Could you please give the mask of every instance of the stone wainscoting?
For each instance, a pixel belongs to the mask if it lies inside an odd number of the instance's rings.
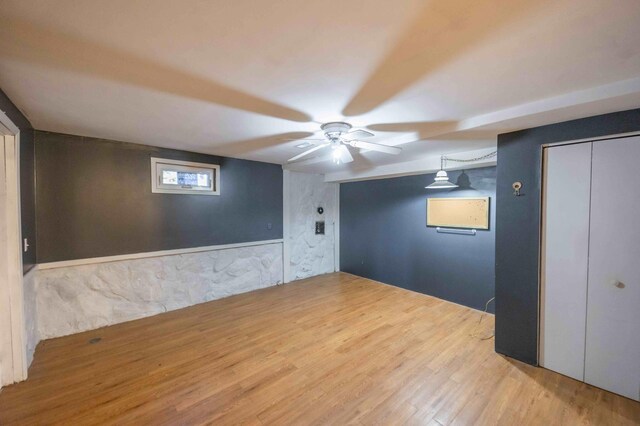
[[[31,365],[36,346],[40,340],[38,328],[37,311],[37,303],[36,282],[37,268],[33,268],[26,274],[23,277],[24,318],[25,324],[25,340],[27,359],[27,366]]]
[[[27,321],[27,339],[29,362],[38,340],[67,335],[149,316],[282,283],[283,275],[282,243],[265,244],[182,254],[37,270],[25,285],[25,300],[30,317],[34,317]]]

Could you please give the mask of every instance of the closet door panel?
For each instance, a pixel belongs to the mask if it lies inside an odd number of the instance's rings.
[[[545,148],[545,167],[543,217],[543,248],[541,334],[540,362],[544,367],[579,380],[584,380],[584,355],[587,295],[589,210],[591,170],[591,143]]]
[[[640,398],[640,186],[640,136],[610,141],[593,143],[590,242],[585,364],[585,381],[589,383],[636,400]]]

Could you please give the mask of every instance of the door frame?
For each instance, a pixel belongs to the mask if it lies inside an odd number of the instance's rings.
[[[7,268],[6,274],[7,280],[3,285],[8,286],[8,300],[0,300],[0,309],[8,309],[10,318],[11,337],[9,343],[12,355],[12,364],[7,371],[3,371],[4,380],[0,379],[0,387],[27,379],[27,360],[25,340],[23,285],[23,274],[21,244],[20,179],[20,130],[7,115],[0,111],[0,149],[4,150],[5,173],[7,192],[5,205],[0,207],[5,209],[7,232],[5,241],[0,241],[0,246],[6,254]]]

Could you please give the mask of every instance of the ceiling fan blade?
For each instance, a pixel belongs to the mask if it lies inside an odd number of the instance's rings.
[[[246,92],[227,85],[223,82],[216,82],[209,76],[189,72],[184,68],[173,66],[156,59],[135,54],[127,49],[120,49],[103,42],[95,42],[57,30],[53,26],[49,29],[26,20],[6,19],[6,13],[2,13],[2,18],[0,40],[2,40],[2,60],[6,57],[28,59],[30,63],[45,67],[52,66],[58,69],[118,82],[133,87],[138,87],[186,99],[191,99],[275,118],[304,123],[312,122],[313,117],[305,113]],[[20,44],[10,42],[14,39],[20,40]],[[54,56],[52,52],[60,52]]]
[[[326,147],[330,145],[329,143],[325,143],[313,147],[313,148],[307,150],[289,159],[288,162],[291,162],[301,158],[310,154],[316,151]]]
[[[222,156],[235,157],[255,151],[271,148],[282,143],[282,139],[300,140],[309,137],[313,137],[313,133],[309,132],[288,132],[284,133],[263,136],[241,140],[233,140],[222,144],[217,147],[214,153]]]
[[[399,154],[402,150],[402,148],[398,147],[378,144],[374,143],[359,141],[350,141],[348,145],[358,148],[366,149],[395,155]]]
[[[354,130],[349,132],[345,135],[349,140],[350,140],[358,138],[363,138],[376,136],[374,134],[368,131],[364,130]]]

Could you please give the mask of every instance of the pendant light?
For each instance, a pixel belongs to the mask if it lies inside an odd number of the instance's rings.
[[[447,172],[445,170],[445,163],[446,159],[445,156],[441,156],[440,161],[441,159],[441,165],[440,169],[437,173],[433,183],[425,187],[427,189],[444,189],[457,188],[457,185],[449,181]]]

